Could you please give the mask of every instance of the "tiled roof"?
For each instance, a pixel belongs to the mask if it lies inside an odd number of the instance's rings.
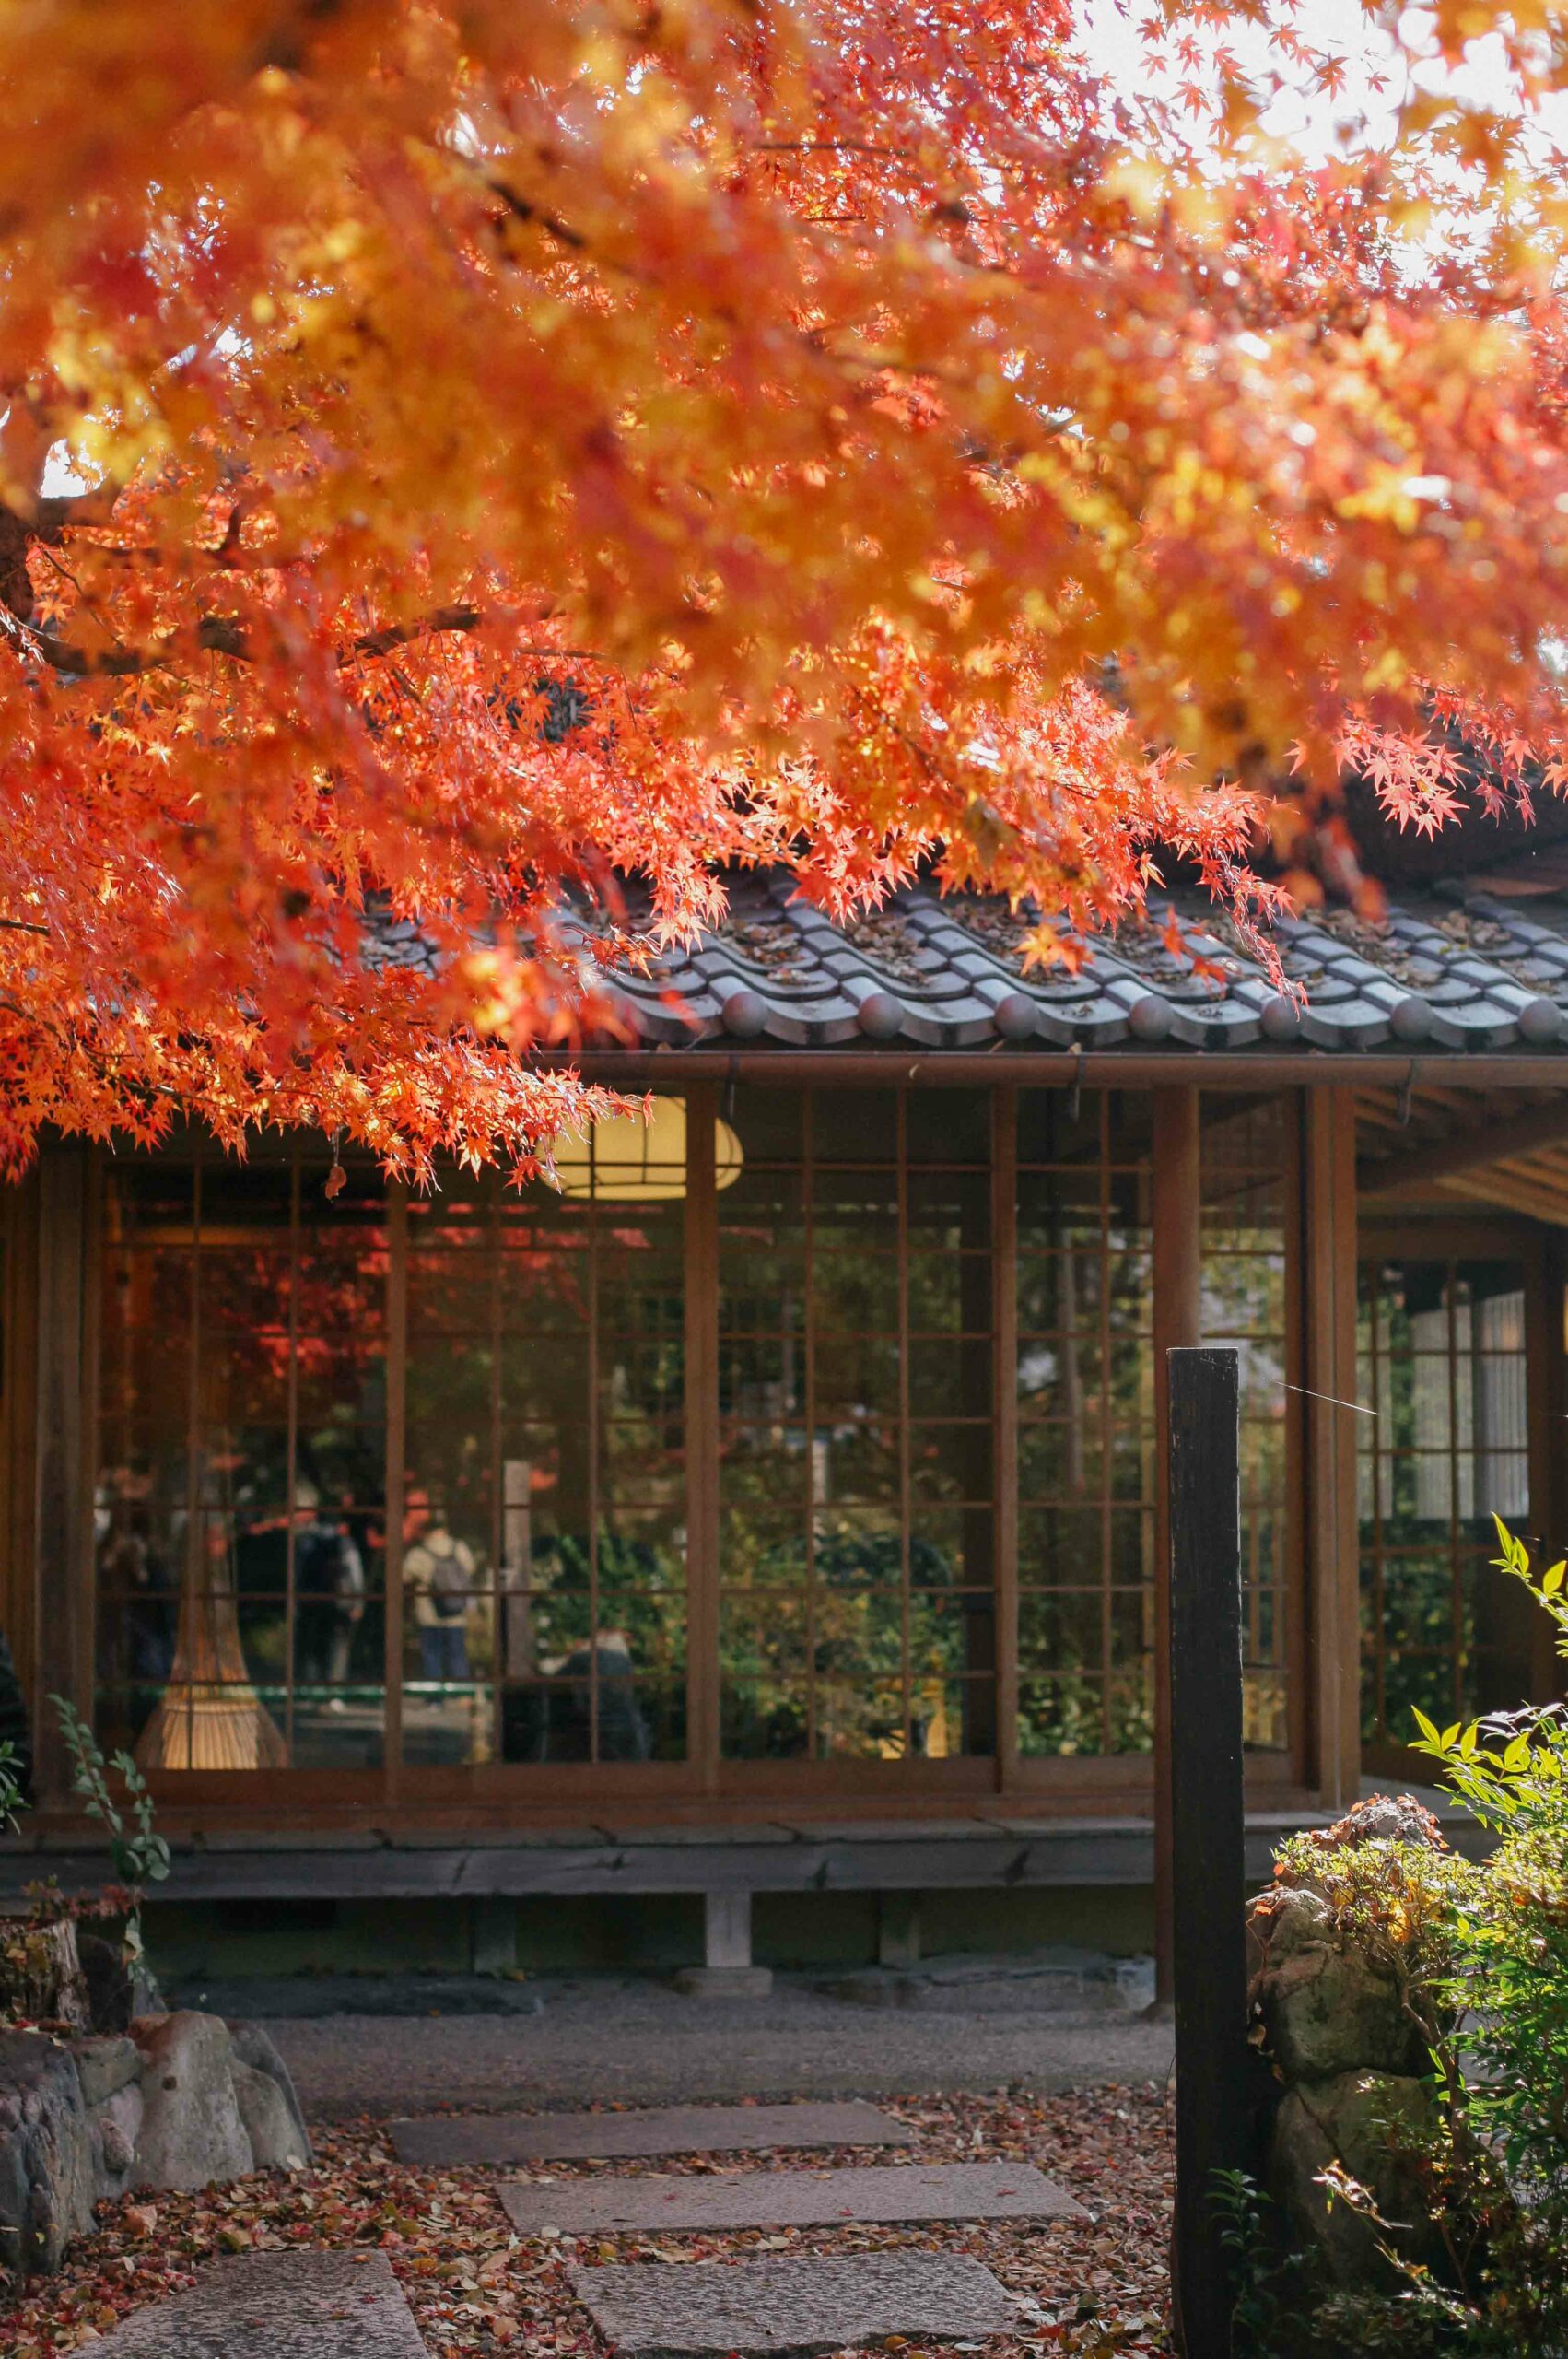
[[[871,917],[842,929],[791,894],[788,879],[752,875],[736,882],[729,918],[714,934],[616,982],[641,1041],[678,1047],[891,1045],[967,1050],[1005,1043],[1039,1049],[1193,1048],[1281,1050],[1568,1050],[1568,898],[1494,899],[1469,891],[1462,907],[1433,897],[1399,905],[1376,927],[1341,911],[1318,912],[1280,929],[1283,967],[1305,999],[1284,994],[1226,926],[1194,907],[1179,910],[1185,938],[1219,974],[1201,973],[1163,945],[1160,922],[1095,944],[1092,960],[1075,976],[1061,967],[1024,973],[1016,948],[1027,927],[1001,903],[911,884]]]

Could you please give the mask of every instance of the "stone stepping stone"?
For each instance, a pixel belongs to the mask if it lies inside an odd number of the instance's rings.
[[[360,2259],[345,2252],[313,2250],[243,2255],[217,2263],[188,2292],[135,2313],[101,2340],[105,2359],[428,2359],[427,2349],[386,2258],[380,2253]]]
[[[573,2269],[573,2289],[618,2359],[696,2359],[696,2354],[768,2354],[774,2359],[872,2345],[893,2334],[923,2340],[975,2340],[1017,2329],[1018,2305],[988,2269],[969,2257],[888,2252],[839,2259],[807,2256],[671,2268],[653,2264]]]
[[[689,2107],[644,2111],[419,2118],[392,2123],[392,2142],[400,2161],[419,2165],[517,2164],[537,2160],[648,2157],[691,2154],[912,2143],[916,2131],[867,2103],[799,2103],[743,2107]]]
[[[532,2236],[552,2228],[565,2236],[695,2231],[882,2223],[1082,2217],[1082,2207],[1030,2165],[1000,2163],[855,2166],[839,2169],[648,2176],[564,2181],[552,2186],[504,2182],[497,2193],[518,2232]]]

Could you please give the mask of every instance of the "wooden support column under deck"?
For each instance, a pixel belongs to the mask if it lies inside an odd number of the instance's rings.
[[[1165,1442],[1169,1404],[1166,1353],[1172,1348],[1195,1345],[1200,1342],[1200,1133],[1199,1092],[1195,1086],[1158,1086],[1153,1094],[1153,1294],[1156,1484],[1155,1547],[1155,1723],[1154,1759],[1156,2003],[1168,2004],[1172,1997],[1172,1937],[1173,1933],[1170,1643],[1170,1517]]]
[[[1360,1776],[1360,1637],[1357,1425],[1357,1216],[1354,1099],[1350,1088],[1327,1086],[1305,1092],[1303,1238],[1305,1321],[1305,1482],[1309,1645],[1308,1697],[1318,1800],[1328,1808],[1346,1808],[1358,1798]]]
[[[40,1800],[63,1802],[70,1791],[70,1772],[47,1696],[57,1692],[90,1717],[92,1621],[87,1524],[92,1487],[86,1462],[88,1425],[87,1312],[90,1171],[87,1150],[68,1145],[47,1151],[40,1165],[38,1247],[38,1347],[34,1507],[38,1629],[34,1740]]]

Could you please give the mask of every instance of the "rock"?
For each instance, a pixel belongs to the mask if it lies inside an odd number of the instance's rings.
[[[228,2025],[236,2058],[244,2065],[265,2075],[278,2088],[292,2124],[299,2160],[309,2165],[312,2158],[311,2143],[289,2070],[269,2034],[258,2024],[237,2020]],[[264,2166],[259,2151],[256,2155],[257,2166]]]
[[[853,2165],[835,2169],[775,2169],[696,2174],[603,2175],[556,2182],[502,2180],[495,2191],[518,2233],[530,2237],[555,2230],[568,2236],[825,2225],[838,2228],[874,2223],[1085,2218],[1075,2199],[1027,2163]]]
[[[1441,2259],[1441,2243],[1422,2198],[1419,2176],[1410,2157],[1436,2125],[1428,2084],[1414,2076],[1348,2071],[1314,2085],[1288,2090],[1276,2117],[1270,2159],[1270,2192],[1285,2216],[1295,2248],[1318,2253],[1335,2283],[1347,2287],[1388,2287],[1394,2275],[1378,2249],[1379,2241],[1389,2240],[1410,2259],[1431,2266]],[[1389,2238],[1338,2200],[1331,2204],[1317,2178],[1336,2160],[1369,2190],[1383,2219],[1401,2232]]]
[[[1447,1848],[1435,1815],[1411,1796],[1375,1795],[1359,1802],[1321,1837],[1325,1844],[1340,1849],[1371,1841],[1398,1841],[1443,1851]]]
[[[99,2195],[117,2199],[133,2182],[145,2103],[139,2083],[134,2082],[114,2092],[98,2109],[93,2117],[95,2177]]]
[[[1333,1939],[1334,1915],[1328,1902],[1314,1890],[1280,1888],[1270,1891],[1251,1913],[1253,1920],[1265,1929],[1267,1960],[1278,1966],[1303,1952]]]
[[[134,2312],[112,2330],[102,2342],[104,2359],[427,2359],[427,2348],[385,2254],[321,2250],[249,2252],[205,2270],[192,2289]]]
[[[190,2190],[244,2176],[258,2167],[299,2167],[310,2161],[310,2145],[287,2070],[264,2031],[241,2025],[236,2039],[217,2017],[188,2013],[135,2019],[134,2037],[87,2036],[67,2048],[41,2034],[0,2032],[0,2263],[37,2271],[57,2268],[71,2236],[91,2231],[95,2199],[120,2197],[133,2188]]]
[[[571,2284],[606,2344],[628,2359],[785,2359],[891,2342],[953,2341],[973,2350],[981,2338],[1017,2333],[1019,2304],[985,2266],[968,2255],[890,2251],[838,2257],[806,2255],[659,2269],[641,2264],[571,2269]]]
[[[88,2017],[93,2033],[126,2034],[135,2013],[133,1978],[121,1945],[89,1933],[78,1937],[78,1948]]]
[[[256,2169],[305,2167],[310,2159],[309,2142],[297,2126],[279,2084],[265,2073],[236,2059],[231,2062],[230,2072],[237,2106]]]
[[[137,2018],[131,2027],[142,2058],[140,2085],[144,2105],[134,2183],[138,2189],[192,2190],[246,2175],[253,2166],[252,2152],[237,2101],[231,2071],[232,2047],[221,2019],[187,2010],[166,2016]]]
[[[85,2103],[89,2109],[98,2107],[140,2076],[141,2056],[134,2041],[124,2036],[91,2036],[73,2042],[71,2047]]]
[[[70,2237],[91,2230],[95,2192],[91,2127],[76,2070],[69,2051],[39,2033],[0,2030],[0,2260],[15,2271],[43,2271],[58,2267]]]
[[[1252,1919],[1262,1942],[1262,1962],[1254,1985],[1269,2050],[1287,2084],[1324,2081],[1354,2069],[1405,2074],[1419,2071],[1425,2058],[1422,2034],[1405,2013],[1398,1977],[1334,1934],[1332,1911],[1319,1895],[1308,1889],[1275,1890]]]

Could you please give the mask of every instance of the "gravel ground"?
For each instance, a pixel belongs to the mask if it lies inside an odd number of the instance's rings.
[[[95,2341],[126,2314],[182,2289],[205,2261],[237,2250],[309,2246],[384,2250],[406,2290],[433,2359],[508,2350],[525,2359],[606,2359],[605,2349],[570,2294],[569,2264],[627,2261],[670,2266],[757,2254],[837,2254],[897,2249],[965,2252],[983,2261],[1023,2303],[1018,2331],[970,2346],[987,2358],[1151,2359],[1163,2352],[1171,2185],[1167,2106],[1163,2087],[1144,2085],[1044,2095],[1013,2090],[978,2098],[932,2094],[891,2107],[919,2132],[909,2160],[1031,2160],[1086,2206],[1085,2221],[752,2231],[709,2236],[519,2238],[511,2235],[493,2192],[500,2173],[476,2169],[433,2172],[397,2165],[380,2131],[367,2122],[323,2131],[312,2172],[251,2179],[223,2192],[106,2207],[101,2233],[75,2249],[59,2277],[32,2283],[7,2311],[0,2285],[0,2348],[9,2359],[38,2359]],[[722,2168],[777,2169],[783,2157],[763,2153],[721,2158]],[[596,2173],[594,2164],[556,2164],[531,2176],[554,2181]],[[647,2168],[702,2172],[714,2162],[662,2158]],[[927,2359],[923,2345],[911,2339],[897,2359]],[[848,2151],[820,2156],[821,2167],[859,2158]]]
[[[766,2001],[693,2000],[654,1981],[586,1978],[524,1986],[543,2001],[538,2014],[444,2013],[434,1996],[415,2036],[408,2018],[360,2013],[263,2018],[293,2071],[307,2112],[319,2120],[417,2112],[447,2105],[473,2110],[848,2095],[877,2096],[1016,2085],[1047,2092],[1110,2082],[1165,2083],[1173,2063],[1171,2026],[1117,2013],[1071,2019],[1031,1999],[1027,1982],[1002,1995],[989,1984],[963,1989],[914,2007],[881,2007],[822,1995],[796,1982],[781,1982]],[[228,2014],[261,2013],[254,1998],[233,1988],[210,1992],[207,2003]]]

